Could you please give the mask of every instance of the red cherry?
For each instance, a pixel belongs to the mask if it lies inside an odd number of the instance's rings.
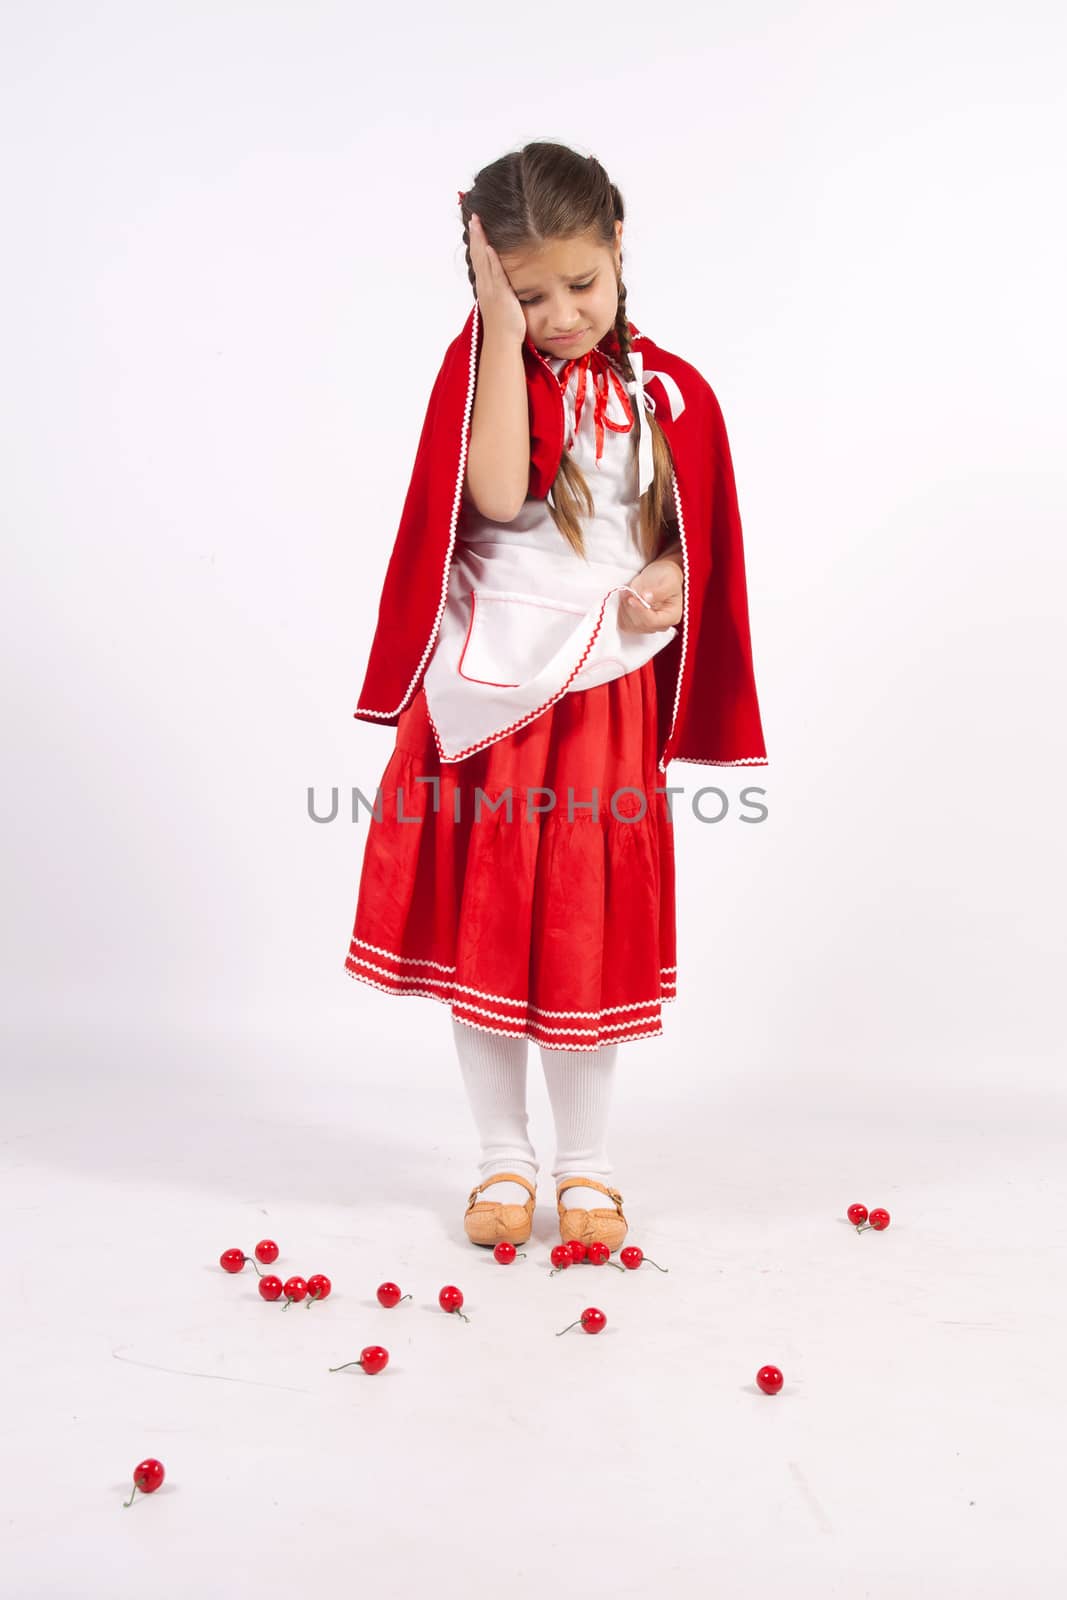
[[[385,1348],[379,1345],[371,1345],[364,1348],[359,1359],[328,1370],[334,1372],[356,1365],[361,1366],[366,1374],[373,1375],[382,1371],[389,1361],[389,1353]]]
[[[611,1264],[616,1270],[623,1271],[622,1267],[610,1260],[611,1250],[603,1241],[594,1241],[588,1246],[587,1257],[589,1264],[596,1266]]]
[[[584,1331],[591,1334],[596,1334],[602,1331],[606,1324],[606,1315],[597,1307],[588,1307],[582,1313],[579,1320],[570,1324],[563,1330],[559,1330],[558,1336],[580,1323]]]
[[[223,1269],[229,1273],[239,1273],[246,1262],[251,1261],[258,1276],[259,1271],[252,1257],[246,1256],[240,1249],[232,1248],[223,1252],[219,1259]]]
[[[646,1260],[663,1272],[668,1272],[669,1269],[661,1266],[645,1256],[641,1248],[635,1245],[631,1245],[623,1248],[620,1252],[620,1259],[626,1269],[635,1270],[641,1266],[642,1262]]]
[[[283,1292],[283,1284],[281,1279],[274,1275],[263,1275],[259,1280],[258,1286],[259,1294],[265,1301],[274,1302],[280,1298]]]
[[[890,1213],[884,1208],[879,1207],[872,1210],[869,1215],[868,1221],[871,1228],[881,1231],[888,1227],[890,1223]]]
[[[522,1251],[517,1252],[515,1246],[509,1241],[500,1240],[494,1248],[493,1254],[497,1262],[501,1264],[510,1264],[515,1260],[517,1255],[525,1257],[526,1252]]]
[[[138,1488],[146,1495],[155,1492],[164,1481],[165,1471],[162,1462],[155,1458],[145,1458],[135,1468],[133,1474],[133,1489],[129,1500],[123,1503],[127,1507],[131,1504]]]
[[[155,1492],[161,1485],[165,1477],[165,1470],[162,1462],[155,1458],[146,1458],[135,1470],[133,1477],[135,1486],[140,1488],[145,1493]]]
[[[848,1220],[853,1224],[858,1226],[867,1220],[868,1216],[867,1208],[861,1203],[854,1203],[848,1207],[847,1212]]]
[[[769,1395],[775,1395],[780,1391],[783,1385],[783,1376],[779,1368],[772,1365],[765,1365],[759,1369],[756,1375],[756,1383],[763,1392]]]
[[[462,1292],[455,1285],[445,1285],[439,1292],[439,1303],[445,1311],[456,1313],[465,1320],[470,1320],[461,1309],[464,1299]]]
[[[255,1246],[254,1253],[259,1262],[265,1265],[273,1264],[278,1259],[279,1249],[277,1243],[272,1240],[264,1239]]]
[[[575,1263],[576,1258],[568,1244],[560,1243],[552,1248],[550,1255],[553,1265],[550,1275],[554,1275],[556,1271],[568,1268]],[[584,1255],[584,1244],[581,1248]]]
[[[307,1281],[307,1295],[306,1308],[310,1306],[314,1300],[322,1300],[329,1296],[332,1288],[331,1280],[324,1274],[319,1273],[311,1276]]]
[[[282,1287],[286,1297],[286,1304],[283,1310],[288,1310],[290,1303],[303,1301],[308,1293],[308,1285],[302,1277],[295,1275],[287,1279]]]
[[[585,1259],[586,1255],[586,1245],[580,1240],[571,1240],[564,1246],[568,1251],[573,1262],[579,1263]]]
[[[379,1285],[376,1294],[381,1305],[387,1308],[391,1308],[404,1298],[413,1298],[410,1294],[402,1294],[398,1285],[390,1281],[386,1281]]]

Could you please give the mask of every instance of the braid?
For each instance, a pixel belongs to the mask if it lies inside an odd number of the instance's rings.
[[[469,281],[476,299],[477,297],[477,280],[470,251],[469,217],[474,208],[470,204],[470,196],[472,191],[468,191],[460,196],[461,214],[463,225],[463,230],[462,234]]]
[[[631,339],[626,312],[627,289],[620,273],[618,304],[614,328],[618,340],[621,364],[626,378],[629,382],[635,378],[630,359]]]
[[[669,447],[658,422],[646,411],[641,418],[641,426],[649,428],[652,437],[654,469],[653,480],[642,499],[641,520],[641,540],[647,559],[652,560],[661,548],[665,537],[666,524],[674,515],[668,503],[667,487],[673,477],[673,461]],[[632,382],[635,376],[630,358],[631,338],[626,312],[627,289],[620,273],[618,305],[614,327],[618,342],[621,366],[626,380]],[[635,435],[635,455],[638,442]]]
[[[629,354],[631,346],[631,341],[626,313],[627,290],[622,275],[620,266],[618,277],[618,303],[614,329],[618,341],[621,365],[627,381],[633,381],[634,377]],[[617,186],[604,174],[611,197],[614,222],[622,221],[624,217],[624,207],[621,194]],[[590,157],[597,167],[596,158]]]
[[[635,376],[630,359],[631,339],[626,311],[627,289],[620,272],[618,284],[618,304],[614,329],[618,342],[620,362],[626,382],[632,382]],[[635,431],[634,450],[636,455],[637,443]]]

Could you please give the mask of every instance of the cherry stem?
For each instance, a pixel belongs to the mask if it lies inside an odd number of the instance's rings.
[[[406,1293],[399,1298],[401,1299],[396,1302],[397,1304],[401,1303],[403,1299],[413,1298],[412,1293]]]
[[[253,1256],[244,1255],[244,1262],[251,1262],[258,1277],[262,1277],[263,1275],[260,1271],[257,1262]]]
[[[556,1336],[559,1336],[575,1326],[579,1325],[582,1319],[578,1319],[570,1324],[563,1330],[559,1330]]]
[[[129,1500],[123,1503],[124,1508],[131,1505],[137,1491],[137,1485],[135,1482]]]
[[[644,1256],[642,1261],[648,1261],[653,1265],[663,1272],[669,1272],[669,1269],[661,1266],[646,1256]]]
[[[362,1359],[358,1359],[344,1364],[340,1366],[327,1369],[331,1372],[335,1372],[337,1371],[353,1365],[362,1366]]]
[[[460,1316],[465,1320],[469,1322],[470,1318],[463,1312],[461,1308],[457,1307],[455,1309],[455,1314]]]
[[[610,1260],[604,1263],[613,1267],[622,1272],[628,1270],[618,1263]]]

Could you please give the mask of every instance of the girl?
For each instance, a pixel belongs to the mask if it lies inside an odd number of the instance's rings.
[[[661,1006],[675,998],[674,848],[665,767],[672,758],[718,766],[767,763],[753,673],[741,533],[728,440],[717,400],[702,374],[628,322],[622,270],[623,198],[598,161],[557,144],[533,143],[486,166],[460,200],[474,308],[447,350],[434,383],[383,591],[357,717],[397,726],[368,833],[346,971],[387,993],[429,997],[450,1006],[454,1045],[481,1146],[480,1180],[468,1197],[464,1229],[474,1244],[525,1243],[531,1231],[539,1163],[527,1133],[526,1080],[528,1041],[538,1044],[557,1133],[554,1168],[561,1239],[621,1246],[628,1228],[605,1142],[619,1044],[662,1034]]]

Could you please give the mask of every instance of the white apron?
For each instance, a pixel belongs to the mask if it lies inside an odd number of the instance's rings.
[[[428,712],[435,728],[442,761],[456,761],[532,720],[564,693],[585,690],[636,670],[668,644],[678,631],[675,626],[646,633],[619,627],[619,604],[646,562],[639,543],[638,470],[630,431],[603,430],[602,454],[597,462],[593,381],[588,373],[579,429],[574,432],[578,368],[573,368],[564,397],[566,446],[584,474],[595,503],[595,514],[581,521],[587,561],[578,555],[555,526],[546,502],[529,497],[514,520],[503,524],[482,517],[464,490],[441,628],[423,682]],[[612,384],[608,386],[607,418],[624,424],[628,417]],[[569,358],[549,358],[557,374]]]

